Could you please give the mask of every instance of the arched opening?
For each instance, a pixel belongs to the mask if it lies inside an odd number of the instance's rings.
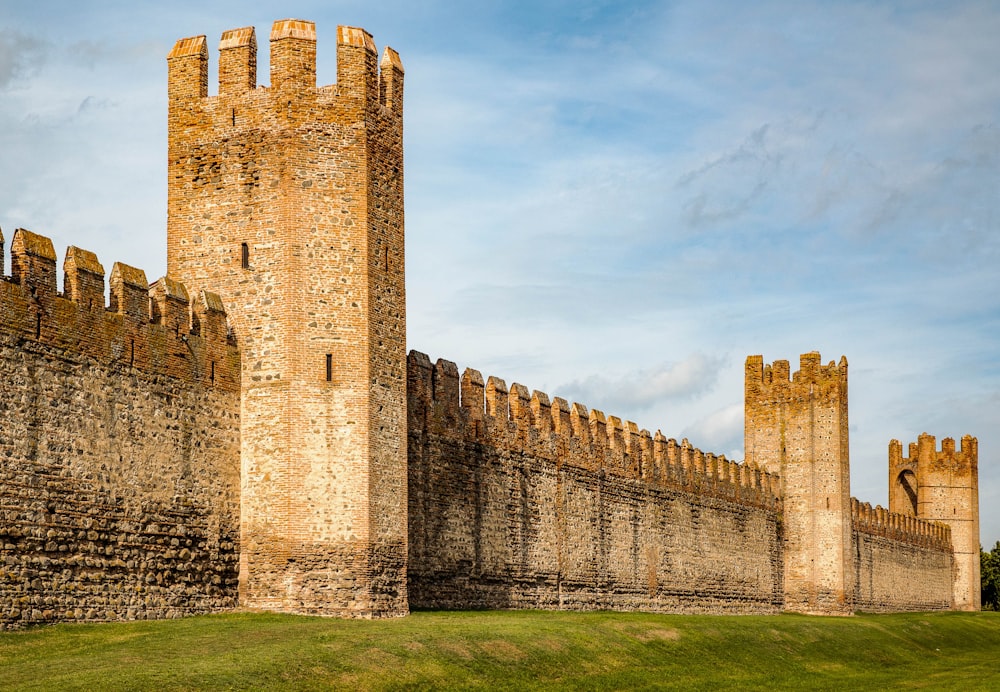
[[[906,500],[899,509],[900,512],[911,516],[917,516],[917,481],[914,473],[908,470],[904,470],[897,476],[896,483],[902,490],[901,496]]]

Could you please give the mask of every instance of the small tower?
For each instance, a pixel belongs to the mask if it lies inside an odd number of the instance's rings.
[[[978,443],[976,437],[964,436],[958,451],[952,438],[942,440],[941,450],[937,450],[935,437],[923,432],[918,438],[918,442],[909,444],[909,457],[903,457],[901,442],[893,439],[889,445],[889,510],[950,526],[956,569],[954,574],[953,607],[959,610],[979,610],[981,606],[978,479]]]
[[[765,367],[760,355],[747,357],[745,373],[745,461],[756,463],[770,473],[780,474],[783,491],[785,558],[785,610],[813,613],[850,613],[852,609],[852,567],[851,514],[849,479],[847,360],[842,357],[839,364],[822,365],[819,352],[801,355],[800,370],[789,379],[789,361],[779,360]]]
[[[291,612],[367,617],[407,614],[406,392],[402,114],[403,70],[397,53],[387,47],[379,63],[372,37],[364,29],[340,26],[337,31],[337,83],[317,88],[315,23],[290,19],[275,22],[270,35],[270,87],[256,87],[256,36],[252,26],[224,32],[219,47],[219,95],[208,96],[206,37],[181,38],[168,55],[168,272],[196,292],[206,288],[222,295],[242,353],[241,459],[242,485],[241,603],[246,606]]]

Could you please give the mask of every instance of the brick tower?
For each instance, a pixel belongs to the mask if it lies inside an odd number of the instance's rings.
[[[179,40],[168,55],[168,273],[194,290],[209,288],[223,296],[242,354],[241,454],[241,603],[245,606],[292,612],[364,617],[398,616],[408,613],[406,585],[407,529],[404,248],[402,119],[403,70],[397,53],[388,47],[379,63],[372,37],[362,29],[342,26],[337,31],[337,84],[316,87],[316,32],[312,21],[275,21],[270,36],[270,87],[256,87],[256,38],[252,26],[224,32],[219,47],[219,95],[208,97],[206,40],[203,35]]]
[[[747,462],[756,463],[769,472],[781,474],[784,501],[785,583],[785,610],[834,614],[851,612],[853,588],[848,432],[847,361],[842,357],[839,364],[822,365],[819,352],[801,355],[799,371],[789,379],[789,361],[779,360],[765,367],[760,355],[747,357],[745,374],[745,453]]]
[[[953,585],[953,608],[960,610],[980,610],[981,595],[978,488],[978,443],[976,438],[967,435],[962,438],[960,447],[957,451],[954,438],[944,438],[941,450],[937,450],[935,437],[925,433],[918,436],[918,443],[909,443],[909,457],[902,457],[902,445],[897,439],[889,443],[889,511],[950,525],[956,567]]]

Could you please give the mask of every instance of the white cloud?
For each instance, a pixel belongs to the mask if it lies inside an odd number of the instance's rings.
[[[614,414],[616,410],[642,410],[667,400],[680,401],[691,400],[711,390],[717,381],[722,359],[695,352],[684,360],[676,363],[667,363],[655,368],[635,370],[615,378],[599,375],[592,375],[586,378],[573,381],[559,388],[559,392],[564,396]]]
[[[8,29],[1,29],[0,34],[0,90],[7,88],[17,80],[33,74],[44,59],[46,43],[42,40],[32,36]]]
[[[682,434],[696,446],[706,451],[725,454],[731,459],[741,459],[743,455],[744,411],[742,403],[736,403],[714,411],[706,416],[697,420],[685,428]]]

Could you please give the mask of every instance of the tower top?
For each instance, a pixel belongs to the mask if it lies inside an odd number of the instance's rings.
[[[283,92],[316,90],[316,27],[314,22],[300,19],[283,19],[274,22],[270,33],[270,87],[257,87],[256,63],[257,43],[254,27],[245,27],[224,31],[219,44],[219,96],[228,96],[261,90]],[[337,32],[337,91],[342,93],[357,92],[357,87],[363,86],[385,106],[401,101],[403,67],[398,52],[387,46],[380,60],[376,61],[377,51],[372,35],[361,27],[339,26]],[[172,101],[204,98],[208,96],[208,53],[206,36],[200,35],[177,40],[167,57],[170,74],[169,94]]]

